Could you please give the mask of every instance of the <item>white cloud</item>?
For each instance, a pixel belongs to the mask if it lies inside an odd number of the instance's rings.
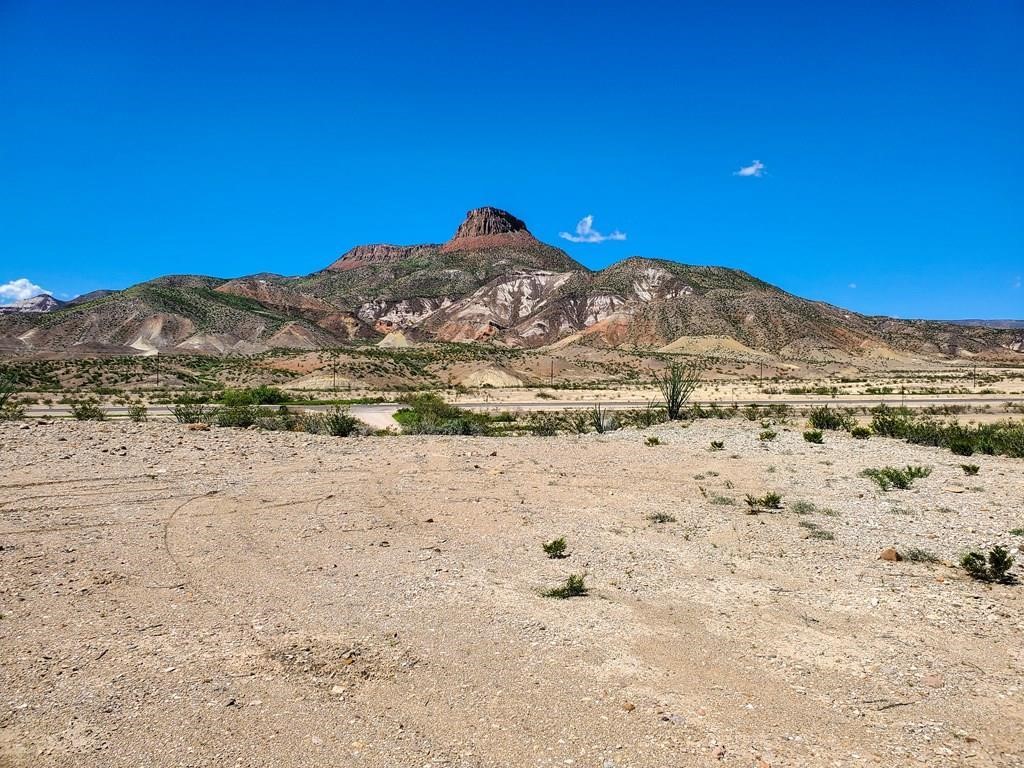
[[[559,232],[560,237],[575,243],[600,243],[608,240],[623,241],[627,238],[626,234],[618,230],[615,230],[606,236],[593,228],[593,215],[587,215],[578,222],[575,228],[575,234],[567,232]]]
[[[848,284],[848,288],[852,289],[856,289],[857,288],[857,284],[852,282]]]
[[[754,160],[750,165],[742,167],[733,173],[733,175],[743,177],[754,177],[759,178],[764,176],[765,166],[760,160]]]
[[[0,284],[0,303],[9,303],[34,297],[44,293],[49,293],[45,289],[33,283],[26,278],[19,278],[10,281],[4,284]]]
[[[1021,276],[1018,275],[1015,280],[1013,287],[1016,289],[1020,289],[1022,286],[1022,280]]]

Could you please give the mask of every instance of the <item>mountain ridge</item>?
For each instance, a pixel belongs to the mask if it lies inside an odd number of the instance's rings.
[[[748,273],[727,267],[691,265],[634,255],[600,270],[590,270],[557,247],[536,240],[522,220],[495,207],[473,209],[444,244],[355,246],[319,271],[294,277],[263,273],[229,279],[197,275],[166,275],[114,292],[99,291],[43,312],[8,312],[0,316],[0,348],[27,355],[48,353],[87,354],[177,352],[220,354],[245,354],[277,348],[312,349],[346,344],[378,342],[398,330],[410,342],[485,342],[526,349],[569,344],[675,350],[686,346],[678,340],[703,336],[734,340],[730,345],[792,359],[866,359],[907,353],[929,356],[1015,358],[1024,352],[1024,333],[1017,329],[868,316],[791,294]]]

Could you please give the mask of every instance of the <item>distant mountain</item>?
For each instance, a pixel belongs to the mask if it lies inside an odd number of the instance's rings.
[[[528,349],[549,346],[633,347],[670,352],[718,352],[740,356],[822,361],[895,360],[907,355],[1021,359],[1024,335],[1017,329],[864,316],[820,302],[802,299],[738,270],[633,257],[600,271],[590,271],[561,250],[536,240],[523,221],[496,207],[471,210],[449,241],[437,245],[357,245],[319,272],[296,278],[264,273],[231,280],[200,276],[167,276],[115,292],[95,292],[49,310],[9,312],[0,319],[0,349],[26,354],[143,354],[157,351],[215,354],[252,353],[274,348],[306,348],[380,342],[396,330],[407,341],[486,342]]]
[[[66,302],[61,301],[48,294],[41,294],[30,298],[19,300],[7,305],[0,305],[0,313],[4,314],[27,313],[47,313],[58,309],[66,304]]]
[[[958,320],[948,321],[958,325],[1004,329],[1024,329],[1024,320],[996,319],[992,320],[974,319],[966,319],[962,320]]]

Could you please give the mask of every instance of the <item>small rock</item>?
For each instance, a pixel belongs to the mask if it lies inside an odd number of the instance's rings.
[[[711,752],[711,756],[719,760],[723,760],[726,754],[726,750],[724,746],[720,745],[716,745]]]
[[[880,560],[894,562],[901,561],[903,558],[894,547],[888,547],[883,549],[879,556]]]
[[[336,696],[343,695],[346,689],[340,686],[336,685],[331,688],[330,693],[332,696]]]
[[[623,702],[621,706],[624,711],[630,712],[634,711],[637,707],[632,703],[627,701]]]

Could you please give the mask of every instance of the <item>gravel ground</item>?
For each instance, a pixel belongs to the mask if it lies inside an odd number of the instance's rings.
[[[626,768],[703,765],[782,766],[929,765],[1011,766],[1024,764],[1024,587],[974,583],[952,565],[965,549],[1024,542],[1012,529],[1024,527],[1024,463],[996,457],[960,458],[941,450],[827,433],[824,446],[807,444],[795,425],[765,444],[756,423],[731,421],[561,438],[335,438],[221,429],[195,432],[177,424],[82,423],[0,424],[0,766],[584,766]],[[911,490],[883,493],[859,472],[865,468],[907,464],[933,467]],[[539,595],[572,573],[585,573],[589,595],[564,601]],[[878,556],[888,546],[927,549],[940,563],[888,562]],[[784,496],[780,512],[749,515],[743,496],[771,491]],[[548,560],[539,544],[565,535],[570,557]],[[959,468],[967,460],[982,467],[974,478]],[[652,522],[653,513],[672,515],[675,522]]]

